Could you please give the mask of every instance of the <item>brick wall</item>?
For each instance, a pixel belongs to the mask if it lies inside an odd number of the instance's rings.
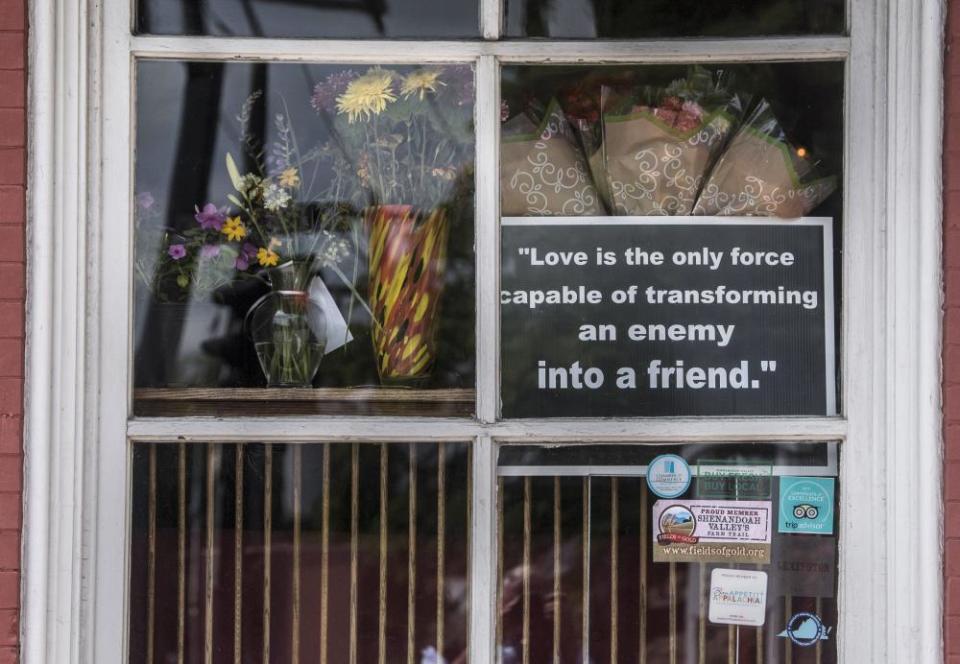
[[[17,662],[19,648],[20,536],[22,493],[22,449],[24,341],[25,255],[26,86],[25,81],[26,42],[26,0],[0,0],[0,664]]]

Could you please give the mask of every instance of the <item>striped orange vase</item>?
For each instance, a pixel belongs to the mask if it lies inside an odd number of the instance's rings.
[[[364,212],[364,219],[369,238],[369,305],[376,319],[372,332],[373,345],[381,383],[418,385],[429,379],[436,357],[440,302],[443,290],[449,226],[445,209],[423,210],[407,205],[382,205],[369,207]]]

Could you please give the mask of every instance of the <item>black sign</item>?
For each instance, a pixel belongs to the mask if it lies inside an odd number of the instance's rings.
[[[604,217],[600,218],[504,218],[502,234],[501,327],[502,416],[506,417],[701,415],[826,415],[835,413],[834,337],[832,223],[822,218],[791,221],[765,219]]]

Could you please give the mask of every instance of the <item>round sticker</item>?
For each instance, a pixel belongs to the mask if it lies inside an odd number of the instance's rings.
[[[647,484],[651,491],[660,498],[675,498],[680,496],[688,490],[691,480],[691,472],[688,464],[682,457],[672,454],[664,454],[653,459],[647,467]]]

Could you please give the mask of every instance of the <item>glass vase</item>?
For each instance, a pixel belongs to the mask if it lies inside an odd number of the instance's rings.
[[[429,381],[437,356],[437,334],[446,262],[449,227],[446,209],[421,210],[409,205],[382,205],[367,208],[364,212],[365,225],[369,235],[369,304],[375,319],[372,336],[379,378],[382,384],[417,387]]]
[[[246,323],[256,351],[259,362],[269,387],[311,387],[326,348],[326,324],[322,308],[309,298],[310,283],[313,278],[313,260],[289,261],[270,269],[267,274],[271,290],[257,301],[248,312]]]

